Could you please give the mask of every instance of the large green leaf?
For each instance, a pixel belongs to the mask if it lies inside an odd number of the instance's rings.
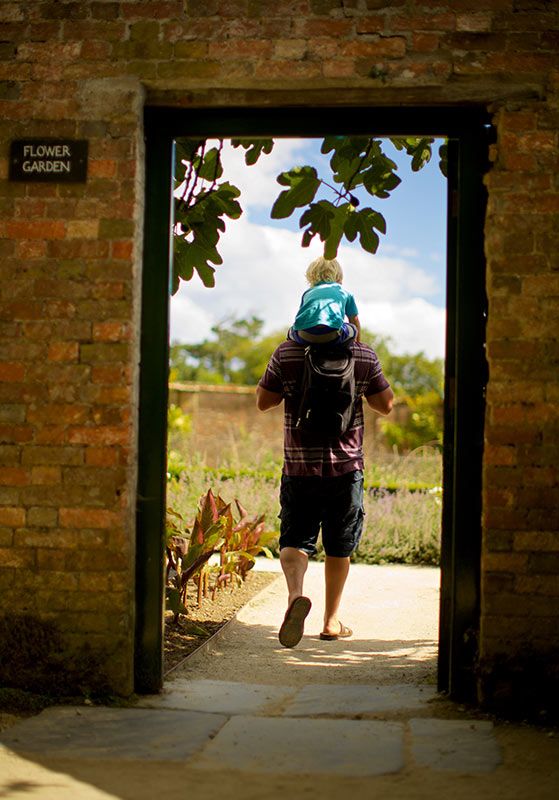
[[[195,265],[195,269],[201,280],[204,286],[208,288],[213,288],[215,285],[215,269],[206,263],[200,261]]]
[[[193,160],[193,165],[196,171],[198,178],[213,182],[220,178],[223,172],[220,155],[220,150],[217,148],[213,148],[204,153],[203,157],[200,155]]]
[[[386,223],[383,216],[379,213],[370,208],[365,208],[350,215],[349,214],[344,228],[344,232],[347,238],[352,241],[359,235],[360,244],[364,250],[373,254],[377,251],[379,243],[379,238],[374,229],[386,234]]]
[[[318,178],[316,170],[308,165],[303,167],[296,167],[289,171],[280,174],[277,179],[279,184],[291,187],[280,193],[272,208],[271,217],[277,219],[289,217],[297,207],[304,206],[312,202],[321,182]]]
[[[274,145],[274,139],[256,139],[252,140],[248,139],[232,139],[231,142],[232,146],[236,148],[240,146],[245,149],[245,163],[249,166],[256,163],[262,153],[268,154],[271,153]]]
[[[311,203],[307,209],[301,216],[299,223],[299,227],[309,226],[303,236],[310,234],[312,239],[318,233],[323,242],[328,236],[331,229],[331,223],[335,215],[335,210],[333,206],[329,201],[324,200],[316,203]]]

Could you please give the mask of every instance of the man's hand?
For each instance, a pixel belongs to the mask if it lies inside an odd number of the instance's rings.
[[[258,410],[265,412],[281,404],[283,397],[280,393],[273,392],[265,389],[259,385],[256,386],[256,403]]]
[[[378,413],[384,416],[388,415],[392,411],[394,396],[392,389],[389,387],[380,392],[365,398],[368,405]]]

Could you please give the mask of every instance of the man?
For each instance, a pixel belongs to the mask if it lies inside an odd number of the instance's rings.
[[[351,345],[354,357],[356,396],[354,421],[345,433],[333,439],[303,432],[295,425],[299,403],[298,389],[303,375],[305,347],[288,339],[275,350],[257,387],[256,403],[259,410],[268,411],[284,402],[284,462],[280,493],[280,561],[288,587],[288,607],[279,632],[280,643],[287,648],[298,644],[304,634],[304,621],[311,608],[311,601],[303,593],[303,584],[309,556],[315,553],[319,529],[322,528],[322,541],[325,553],[325,613],[321,639],[334,640],[352,635],[352,631],[339,621],[338,610],[349,569],[350,557],[358,545],[363,525],[363,420],[362,397],[378,414],[387,415],[392,409],[393,393],[383,373],[376,354],[369,346],[356,342]]]

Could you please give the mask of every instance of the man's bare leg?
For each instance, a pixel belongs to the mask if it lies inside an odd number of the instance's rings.
[[[325,556],[325,609],[323,633],[327,634],[336,635],[340,632],[340,622],[338,616],[338,611],[343,591],[349,570],[350,562],[350,557],[341,557]]]
[[[296,598],[303,595],[303,588],[304,578],[308,564],[308,556],[305,552],[293,547],[283,547],[280,552],[280,561],[287,584],[288,592],[288,606]]]
[[[302,551],[292,547],[285,547],[280,550],[280,561],[286,579],[288,591],[288,607],[278,634],[279,642],[285,647],[290,648],[296,646],[300,641],[304,633],[304,624],[311,607],[311,600],[303,595],[303,587],[304,577],[308,564],[308,555]]]

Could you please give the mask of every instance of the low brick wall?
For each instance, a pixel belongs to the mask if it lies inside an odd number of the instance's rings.
[[[272,409],[264,414],[257,410],[255,404],[255,387],[177,383],[171,383],[169,393],[169,402],[178,406],[192,417],[192,443],[198,453],[202,455],[208,465],[219,466],[224,450],[234,453],[235,448],[249,454],[251,448],[257,448],[260,453],[266,450],[281,458],[283,447],[283,408]],[[367,459],[373,459],[376,452],[387,448],[379,424],[379,416],[364,404],[365,422],[364,451]],[[408,408],[403,404],[397,404],[390,417],[392,421],[403,422],[408,415]]]

